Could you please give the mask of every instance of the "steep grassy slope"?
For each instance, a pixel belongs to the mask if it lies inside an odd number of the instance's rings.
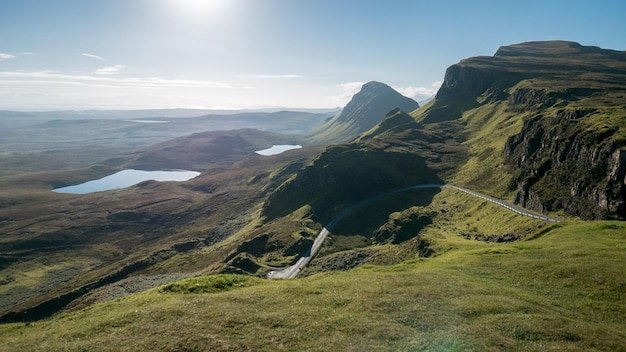
[[[307,204],[313,206],[313,211],[321,222],[328,221],[339,210],[359,201],[384,192],[412,185],[428,183],[442,183],[442,175],[449,175],[465,156],[464,149],[459,143],[462,133],[456,123],[438,125],[433,128],[424,128],[416,123],[410,116],[400,110],[394,110],[377,126],[351,143],[328,147],[319,156],[287,182],[279,187],[269,198],[264,207],[263,215],[271,219],[288,214]]]
[[[264,203],[261,213],[264,224],[251,234],[248,241],[255,243],[254,250],[240,248],[245,263],[254,262],[252,273],[267,272],[270,266],[279,266],[289,264],[305,251],[318,231],[342,211],[363,200],[405,187],[421,184],[443,184],[442,177],[449,176],[465,157],[465,148],[460,145],[459,126],[455,123],[443,123],[423,128],[416,123],[413,118],[400,110],[394,110],[379,125],[351,143],[327,147],[320,155],[272,192]],[[417,192],[387,201],[377,202],[371,215],[353,223],[349,233],[341,237],[343,244],[336,248],[349,249],[370,245],[372,241],[372,232],[385,223],[390,213],[403,210],[416,204],[429,204],[434,192]],[[240,265],[245,271],[251,271]]]
[[[626,308],[624,297],[626,257],[626,228],[619,222],[566,223],[545,229],[525,241],[512,243],[489,243],[459,238],[453,228],[443,226],[429,236],[447,246],[447,251],[431,258],[423,258],[388,267],[368,266],[346,272],[321,274],[292,281],[270,281],[238,276],[201,277],[180,282],[33,324],[0,325],[1,350],[77,351],[82,350],[210,350],[219,351],[256,350],[260,351],[297,350],[323,351],[338,350],[394,351],[401,350],[516,350],[523,351],[568,350],[580,351],[621,350],[626,344]],[[460,202],[449,206],[465,206]]]

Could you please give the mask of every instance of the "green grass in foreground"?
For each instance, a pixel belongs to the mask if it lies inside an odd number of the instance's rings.
[[[224,275],[192,279],[32,324],[10,324],[0,326],[0,351],[81,351],[85,350],[118,351],[157,350],[161,351],[232,350],[278,351],[310,350],[315,351],[367,351],[566,350],[580,351],[625,350],[626,343],[626,223],[604,221],[600,222],[566,223],[545,230],[533,239],[505,244],[458,247],[433,258],[419,259],[388,267],[368,266],[351,271],[327,273],[290,281],[268,281],[256,278]]]

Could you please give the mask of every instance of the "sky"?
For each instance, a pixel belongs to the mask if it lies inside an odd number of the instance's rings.
[[[560,39],[616,50],[626,50],[626,0],[565,1],[449,0],[48,0],[0,0],[0,110],[131,109],[184,107],[225,109],[281,107],[294,108],[328,108],[344,106],[363,83],[374,80],[388,84],[403,94],[419,101],[435,94],[442,81],[447,67],[467,57],[494,54],[500,46],[528,41]]]

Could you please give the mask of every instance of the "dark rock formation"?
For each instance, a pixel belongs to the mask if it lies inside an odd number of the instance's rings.
[[[540,115],[526,121],[520,134],[511,137],[507,140],[504,152],[510,164],[519,169],[519,175],[512,186],[517,189],[515,202],[525,207],[542,212],[563,209],[566,213],[586,219],[593,219],[606,217],[612,214],[622,218],[626,217],[626,152],[623,145],[612,138],[617,129],[609,128],[599,133],[582,129],[580,120],[593,113],[594,109],[581,109],[577,110],[559,110],[550,117],[546,118]]]

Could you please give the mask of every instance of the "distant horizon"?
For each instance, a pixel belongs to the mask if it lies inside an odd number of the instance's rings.
[[[35,113],[58,112],[70,111],[79,113],[82,112],[96,111],[100,112],[105,111],[141,111],[164,110],[196,110],[200,111],[233,112],[247,111],[262,112],[267,111],[271,112],[288,111],[329,111],[342,110],[345,106],[324,107],[280,106],[266,106],[242,108],[238,107],[200,107],[196,106],[192,107],[78,107],[74,108],[70,107],[66,107],[30,108],[26,107],[4,108],[0,108],[0,112],[17,112],[24,113],[31,112]],[[414,99],[420,106],[435,98],[435,94],[428,96],[422,96],[420,100]]]
[[[51,105],[46,107],[6,106],[0,106],[0,111],[29,112],[44,112],[67,111],[73,111],[77,112],[86,111],[129,111],[152,110],[177,110],[175,109],[190,110],[221,111],[238,111],[285,110],[297,111],[302,110],[342,110],[345,104],[341,106],[311,106],[307,107],[303,106],[283,106],[279,105],[273,106],[230,107],[214,107],[192,106],[187,107],[181,106],[178,107],[174,106],[167,107],[159,106],[143,106],[139,107],[127,106],[66,106],[56,107]],[[435,97],[436,91],[431,95],[422,95],[411,97],[404,94],[403,95],[413,99],[421,105],[425,102],[429,101]],[[364,82],[356,86],[353,90],[355,95],[360,90],[361,86],[368,82]],[[402,88],[392,87],[401,94]]]
[[[100,111],[131,111],[154,110],[189,110],[212,111],[262,111],[273,111],[277,112],[282,111],[328,111],[341,110],[346,106],[324,107],[314,107],[316,106],[306,107],[272,106],[243,108],[233,107],[230,108],[226,107],[86,107],[82,108],[80,107],[75,108],[69,107],[61,108],[32,108],[24,107],[8,108],[0,107],[0,111],[25,113],[30,112],[37,113],[70,111],[77,112]],[[421,106],[434,98],[435,95],[418,100],[414,99]]]
[[[276,107],[242,108],[221,108],[199,107],[154,107],[128,108],[122,107],[118,108],[114,107],[108,108],[59,108],[41,109],[17,108],[13,109],[7,108],[0,108],[0,112],[35,113],[48,113],[69,111],[79,113],[92,111],[96,112],[117,111],[152,111],[167,110],[214,111],[231,112],[247,111],[262,112],[266,111],[270,112],[291,111],[330,111],[341,110],[344,108],[339,106],[335,107],[292,107],[274,106]]]
[[[580,0],[507,2],[488,0],[432,2],[428,1],[327,0],[305,1],[264,0],[95,0],[87,2],[76,0],[26,0],[0,2],[0,20],[4,24],[0,36],[0,110],[23,111],[98,110],[138,110],[158,108],[254,109],[284,107],[334,108],[344,106],[365,82],[378,81],[389,85],[402,94],[419,102],[435,94],[442,83],[447,68],[465,58],[494,54],[499,47],[529,41],[564,40],[621,51],[626,49],[625,1],[617,0],[584,1]]]

